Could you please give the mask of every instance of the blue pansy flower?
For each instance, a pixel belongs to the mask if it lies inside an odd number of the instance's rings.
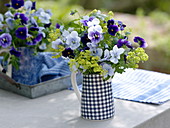
[[[43,11],[40,13],[39,19],[40,19],[42,23],[47,24],[51,23],[50,22],[51,17],[50,14],[47,13]]]
[[[9,28],[9,29],[13,29],[14,27],[14,19],[9,17],[10,18],[8,18],[5,20]]]
[[[17,51],[14,47],[12,47],[9,52],[11,53],[9,54],[16,56],[16,57],[20,57],[21,56],[21,52]]]
[[[113,36],[115,36],[115,35],[119,30],[117,25],[110,25],[108,29],[108,33]]]
[[[119,59],[120,59],[120,55],[123,53],[124,53],[125,50],[122,48],[118,48],[116,44],[113,48],[114,49],[110,51],[110,55],[111,55],[110,61],[114,63],[115,64],[117,64]]]
[[[18,9],[23,6],[24,6],[24,0],[11,0],[11,4],[13,5],[11,5],[14,9]]]
[[[120,30],[123,31],[126,26],[125,23],[124,25],[122,21],[118,21],[118,27],[120,27]]]
[[[62,40],[60,39],[56,39],[58,40],[52,41],[52,48],[54,49],[58,49],[58,46],[64,44]]]
[[[1,47],[6,48],[11,45],[12,41],[12,36],[8,33],[2,33],[4,34],[0,35],[0,46],[3,46]]]
[[[109,76],[113,76],[114,74],[115,69],[110,66],[112,65],[105,63],[102,64],[103,70],[104,68],[107,72],[107,74],[103,77],[105,78]]]
[[[125,45],[129,48],[132,48],[131,42],[125,39],[119,39],[117,43],[118,48],[123,47],[121,46]]]
[[[6,18],[7,17],[10,18],[8,17],[13,17],[13,15],[10,10],[8,11],[4,14]]]
[[[80,45],[80,37],[78,35],[77,31],[73,31],[66,37],[67,41],[66,39],[66,44],[73,50],[77,49]]]
[[[88,24],[88,22],[93,20],[95,18],[93,16],[89,17],[90,16],[83,16],[83,19],[80,20],[81,24],[82,22],[84,26],[88,26],[87,22]]]
[[[146,48],[148,45],[144,39],[140,37],[135,37],[134,39],[134,43],[135,42],[139,44],[141,48]]]
[[[29,1],[29,0],[25,2],[24,7],[26,10],[30,11],[33,5],[32,1]]]
[[[27,27],[19,27],[15,32],[17,38],[24,40],[26,39],[28,35],[28,31]]]

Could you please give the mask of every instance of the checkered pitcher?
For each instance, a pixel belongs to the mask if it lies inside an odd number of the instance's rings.
[[[112,92],[111,81],[107,80],[107,81],[102,79],[104,78],[100,75],[99,74],[95,74],[83,75],[83,80],[82,95],[80,92],[77,86],[76,79],[76,73],[72,73],[71,75],[71,79],[74,90],[78,98],[81,103],[81,114],[82,118],[92,120],[104,120],[112,118],[114,115],[114,101]]]

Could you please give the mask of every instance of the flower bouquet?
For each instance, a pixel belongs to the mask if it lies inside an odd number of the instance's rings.
[[[37,9],[36,6],[36,2],[32,2],[31,0],[11,0],[10,4],[5,4],[6,7],[8,7],[8,10],[4,15],[0,14],[0,50],[5,49],[9,49],[8,53],[4,55],[4,60],[7,61],[9,57],[10,58],[10,62],[8,62],[14,66],[14,67],[18,69],[19,68],[18,61],[19,63],[19,58],[21,55],[19,48],[24,47],[33,49],[34,54],[38,51],[44,50],[46,49],[46,45],[50,43],[47,39],[48,38],[48,34],[51,26],[51,18],[52,14],[50,10],[45,10],[41,8]]]
[[[77,19],[75,19],[63,28],[58,27],[56,31],[56,35],[52,42],[52,47],[56,53],[56,58],[61,56],[69,59],[69,63],[71,71],[75,72],[79,71],[84,74],[101,74],[106,79],[112,78],[116,72],[120,73],[124,72],[126,68],[138,68],[139,61],[146,61],[148,58],[148,56],[143,48],[147,47],[146,41],[142,38],[138,36],[134,37],[133,41],[130,41],[129,38],[130,33],[127,28],[125,24],[121,21],[117,20],[113,18],[113,12],[109,12],[108,15],[103,14],[98,10],[94,10],[86,16],[81,16]],[[71,15],[75,15],[76,11]]]
[[[45,10],[41,8],[37,9],[36,6],[36,2],[32,2],[31,0],[11,0],[9,4],[5,4],[6,7],[8,7],[8,10],[4,15],[0,14],[0,53],[3,52],[1,55],[3,55],[3,63],[8,61],[8,68],[6,68],[6,62],[3,67],[3,71],[14,79],[16,82],[28,85],[33,85],[37,83],[38,83],[38,75],[40,71],[42,68],[43,57],[37,52],[42,51],[44,51],[50,43],[48,40],[49,35],[49,31],[54,28],[51,24],[51,18],[52,14],[50,10]],[[11,71],[10,69],[11,65],[13,66]]]
[[[147,47],[146,41],[142,38],[138,36],[134,38],[133,42],[130,41],[129,38],[130,33],[123,22],[113,19],[113,12],[109,12],[108,15],[102,14],[99,10],[95,10],[85,16],[83,16],[70,22],[67,26],[58,28],[52,38],[52,47],[56,53],[56,57],[63,57],[69,60],[69,65],[72,72],[71,77],[72,84],[78,98],[81,103],[81,116],[86,119],[95,120],[103,120],[112,118],[114,115],[114,101],[112,93],[112,89],[111,80],[116,72],[120,73],[124,72],[126,68],[138,68],[138,63],[141,61],[147,61],[148,57],[143,48]],[[82,72],[83,76],[82,96],[81,96],[76,83],[76,72]],[[72,15],[78,11],[76,11],[71,13]]]

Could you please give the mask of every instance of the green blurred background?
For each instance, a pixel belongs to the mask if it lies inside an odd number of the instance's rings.
[[[170,0],[33,0],[37,2],[37,7],[40,8],[51,9],[53,14],[53,18],[54,22],[59,23],[65,23],[72,19],[69,15],[71,10],[78,10],[81,14],[85,14],[89,11],[95,9],[99,9],[105,11],[114,11],[115,15],[115,19],[122,20],[128,27],[132,28],[133,37],[139,35],[143,37],[148,42],[149,46],[146,50],[149,55],[149,60],[145,63],[140,65],[140,68],[166,73],[170,73],[170,17]],[[0,0],[0,13],[6,12],[6,7],[3,5],[11,0]]]

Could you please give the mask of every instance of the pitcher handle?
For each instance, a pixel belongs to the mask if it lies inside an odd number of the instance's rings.
[[[6,75],[8,75],[10,78],[12,74],[12,65],[11,64],[9,65],[8,63]],[[0,52],[0,54],[4,52],[7,52],[8,54],[9,50],[10,49],[1,49]],[[0,63],[0,71],[4,70],[3,69],[2,65]],[[9,63],[9,60],[8,61]]]
[[[81,92],[79,90],[77,85],[76,74],[77,73],[73,72],[71,74],[71,81],[74,91],[75,92],[77,97],[79,101],[80,103],[81,101]]]

